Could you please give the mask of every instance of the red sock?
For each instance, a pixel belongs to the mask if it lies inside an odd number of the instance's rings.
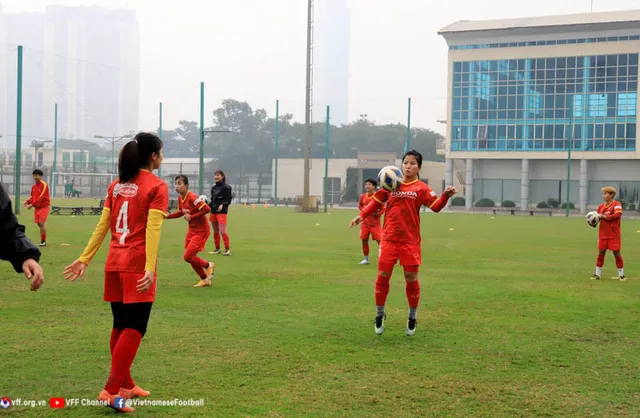
[[[363,241],[362,242],[362,247],[363,253],[365,257],[369,255],[369,251],[370,251],[368,240],[367,242]]]
[[[616,266],[619,270],[620,269],[624,268],[624,264],[622,256],[621,255],[619,256],[615,256]]]
[[[228,250],[230,249],[230,245],[229,238],[228,234],[224,233],[222,234],[222,238],[224,242],[225,249]]]
[[[47,233],[42,233],[40,234],[41,238],[41,242],[46,242],[47,235],[45,234]]]
[[[199,265],[198,265],[194,263],[190,263],[190,264],[192,268],[200,278],[200,279],[204,280],[208,277],[207,276],[205,269]]]
[[[376,306],[383,306],[386,304],[386,300],[389,292],[389,285],[391,276],[385,277],[381,276],[379,271],[374,287],[375,295],[375,300]]]
[[[119,338],[123,331],[122,329],[113,328],[112,330],[110,342],[110,351],[112,355],[116,345]],[[135,386],[135,382],[133,380],[129,371],[125,377],[124,384],[121,386],[127,389],[131,389]]]
[[[109,394],[113,395],[118,394],[119,390],[125,384],[125,379],[130,372],[131,366],[134,360],[142,339],[142,334],[137,330],[130,328],[125,328],[119,338],[112,354],[112,361],[110,374],[104,388]]]
[[[112,355],[115,348],[118,340],[123,330],[121,329],[112,328],[111,336],[110,341],[110,351]]]
[[[602,256],[598,255],[596,265],[596,267],[601,268],[604,266],[605,259],[604,256]]]
[[[218,232],[216,231],[214,231],[214,242],[216,250],[219,250],[220,248],[220,236]]]
[[[415,309],[419,306],[420,292],[420,285],[418,280],[414,280],[416,281],[406,283],[406,294],[408,302],[409,307]]]

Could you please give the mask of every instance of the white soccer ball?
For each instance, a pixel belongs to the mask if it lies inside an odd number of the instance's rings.
[[[401,170],[394,166],[386,166],[379,171],[378,176],[378,182],[380,187],[388,191],[394,191],[398,189],[402,183],[403,179],[403,175]]]
[[[203,194],[204,195],[200,195],[198,198],[207,204],[211,203],[210,202],[210,201],[209,197]]]
[[[588,224],[592,227],[596,227],[600,221],[600,215],[595,211],[590,211],[586,216],[586,220]]]

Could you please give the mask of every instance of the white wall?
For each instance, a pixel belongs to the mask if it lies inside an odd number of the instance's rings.
[[[294,197],[303,194],[304,184],[304,159],[279,159],[278,166],[278,198]],[[442,190],[442,185],[445,175],[445,166],[444,162],[424,161],[420,176],[424,179],[428,179],[430,185],[435,192],[439,194]],[[312,159],[311,163],[310,178],[310,195],[315,196],[323,196],[324,165],[325,159]],[[330,159],[329,164],[328,177],[333,179],[337,177],[341,179],[341,189],[345,187],[347,169],[357,167],[357,159]],[[275,159],[272,162],[272,171],[274,177],[275,175]],[[454,185],[460,189],[460,185],[455,178]],[[401,161],[399,158],[396,162],[397,167],[401,165]]]

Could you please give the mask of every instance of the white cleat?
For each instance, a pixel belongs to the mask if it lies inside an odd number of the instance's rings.
[[[377,336],[378,335],[382,335],[384,331],[384,323],[386,319],[386,315],[382,316],[377,316],[374,321],[374,330]]]
[[[412,336],[415,334],[417,327],[417,320],[414,318],[409,318],[408,321],[407,325],[406,334],[408,336]]]
[[[358,264],[363,265],[369,265],[370,263],[370,261],[366,259],[363,260]]]

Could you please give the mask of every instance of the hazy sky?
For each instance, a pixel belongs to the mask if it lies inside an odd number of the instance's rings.
[[[255,108],[264,107],[271,117],[275,112],[275,99],[280,98],[282,112],[293,113],[296,120],[304,119],[306,16],[307,0],[0,0],[7,12],[43,10],[46,5],[61,4],[72,6],[97,5],[108,7],[128,7],[136,10],[141,29],[141,79],[140,128],[153,129],[158,126],[158,101],[164,101],[164,128],[173,128],[179,119],[197,120],[199,116],[199,82],[204,80],[206,89],[205,104],[207,122],[211,117],[211,112],[225,97],[246,100]],[[419,0],[348,0],[351,13],[350,119],[364,113],[378,123],[406,122],[406,97],[412,97],[413,105],[412,126],[428,127],[443,133],[443,126],[434,121],[446,117],[446,44],[436,31],[455,21],[589,12],[590,0],[543,0],[529,1],[505,0],[455,0],[441,1]],[[595,12],[640,8],[640,0],[593,0]],[[324,109],[315,109],[314,120],[323,120]]]

